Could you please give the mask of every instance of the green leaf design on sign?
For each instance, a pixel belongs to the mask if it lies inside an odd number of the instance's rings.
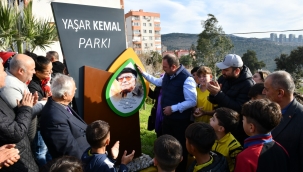
[[[117,114],[123,117],[127,117],[132,115],[140,109],[144,102],[146,97],[146,88],[144,80],[141,74],[135,66],[134,62],[131,58],[124,62],[123,64],[113,75],[110,80],[106,88],[106,100],[111,109]]]

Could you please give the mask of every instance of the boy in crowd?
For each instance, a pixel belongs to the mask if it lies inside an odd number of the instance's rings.
[[[282,117],[280,107],[277,103],[269,101],[268,99],[260,99],[258,100],[250,101],[244,104],[242,109],[243,119],[243,126],[245,133],[249,136],[244,142],[244,150],[237,156],[236,161],[235,172],[254,172],[258,171],[275,172],[287,172],[289,169],[289,157],[287,151],[278,143],[274,141],[271,134],[271,130],[277,126],[280,122]]]
[[[264,83],[257,83],[251,87],[248,93],[248,95],[251,99],[252,100],[262,99],[266,97],[265,93],[264,95],[263,93],[264,87]]]
[[[196,74],[199,79],[199,87],[196,88],[197,94],[197,105],[193,115],[195,118],[195,122],[202,122],[209,123],[210,118],[211,118],[214,113],[213,107],[214,108],[213,104],[207,100],[208,95],[209,97],[209,92],[206,87],[208,82],[209,83],[212,79],[212,72],[210,68],[205,66],[201,66],[197,71],[197,73]]]
[[[216,139],[216,135],[214,130],[209,124],[201,122],[197,122],[188,126],[188,127],[185,132],[186,142],[186,147],[189,153],[195,156],[196,159],[194,161],[190,167],[188,168],[187,172],[207,172],[211,171],[222,172],[229,172],[228,165],[225,157],[223,156],[219,153],[211,152],[211,149]]]
[[[87,127],[86,132],[86,136],[87,140],[91,147],[87,149],[84,153],[81,158],[84,164],[85,171],[96,172],[117,172],[114,166],[115,160],[118,156],[119,152],[119,141],[117,141],[111,149],[111,157],[109,157],[106,150],[106,146],[110,144],[110,126],[106,121],[98,120],[93,122]],[[133,150],[131,154],[127,155],[127,151],[125,150],[121,160],[121,163],[119,171],[120,172],[128,171],[127,165],[133,159],[135,151]]]
[[[199,68],[200,67],[195,67],[191,70],[191,74],[195,81],[197,85],[198,88],[199,86],[199,79],[197,75],[197,71]]]
[[[182,160],[183,159],[182,154],[182,147],[178,140],[173,137],[174,136],[168,135],[163,135],[161,136],[155,140],[154,145],[154,165],[157,166],[158,172],[174,172],[178,165]]]
[[[212,147],[212,151],[215,151],[221,153],[227,160],[229,166],[229,170],[232,172],[234,171],[235,161],[236,156],[240,153],[243,149],[241,145],[235,138],[231,133],[231,131],[235,130],[237,127],[239,120],[239,114],[235,111],[228,108],[224,108],[222,107],[215,110],[215,114],[213,116],[210,120],[210,125],[214,128],[217,138],[215,141],[214,145]]]

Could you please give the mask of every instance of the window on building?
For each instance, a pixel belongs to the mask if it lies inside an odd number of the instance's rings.
[[[149,46],[147,45],[149,44],[145,43],[145,47]]]
[[[133,30],[134,34],[140,34],[140,30],[134,30],[134,32]]]
[[[147,33],[147,31],[145,30],[143,30],[143,33]]]
[[[160,24],[155,24],[155,27],[160,27]]]
[[[152,33],[152,30],[149,30],[149,33]]]
[[[143,26],[146,26],[146,23],[143,23]]]
[[[153,46],[153,43],[151,43],[150,46]]]
[[[149,26],[152,26],[152,23],[149,23]]]
[[[153,40],[153,37],[151,36],[150,35],[149,40]]]
[[[140,23],[136,22],[133,22],[133,26],[140,26]]]

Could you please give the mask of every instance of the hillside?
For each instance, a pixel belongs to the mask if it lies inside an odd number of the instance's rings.
[[[274,60],[275,58],[280,56],[283,52],[285,54],[289,54],[292,50],[297,48],[297,46],[287,45],[279,45],[266,39],[251,38],[247,38],[239,37],[232,35],[228,35],[232,41],[234,45],[234,49],[229,53],[234,53],[242,56],[248,50],[255,50],[258,59],[263,61],[266,65],[266,69],[273,71],[276,67]],[[167,50],[185,49],[189,49],[192,44],[197,44],[198,34],[170,33],[172,34],[165,34],[161,35],[162,44],[167,46]]]

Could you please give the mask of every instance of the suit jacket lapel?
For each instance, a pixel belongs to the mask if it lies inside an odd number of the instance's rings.
[[[85,123],[85,122],[73,109],[69,106],[68,106],[74,116],[82,122]]]
[[[283,115],[282,119],[279,125],[272,131],[272,135],[274,138],[278,136],[284,129],[286,127],[296,114],[297,106],[298,106],[298,102],[294,99],[292,103],[289,107],[287,111]]]

